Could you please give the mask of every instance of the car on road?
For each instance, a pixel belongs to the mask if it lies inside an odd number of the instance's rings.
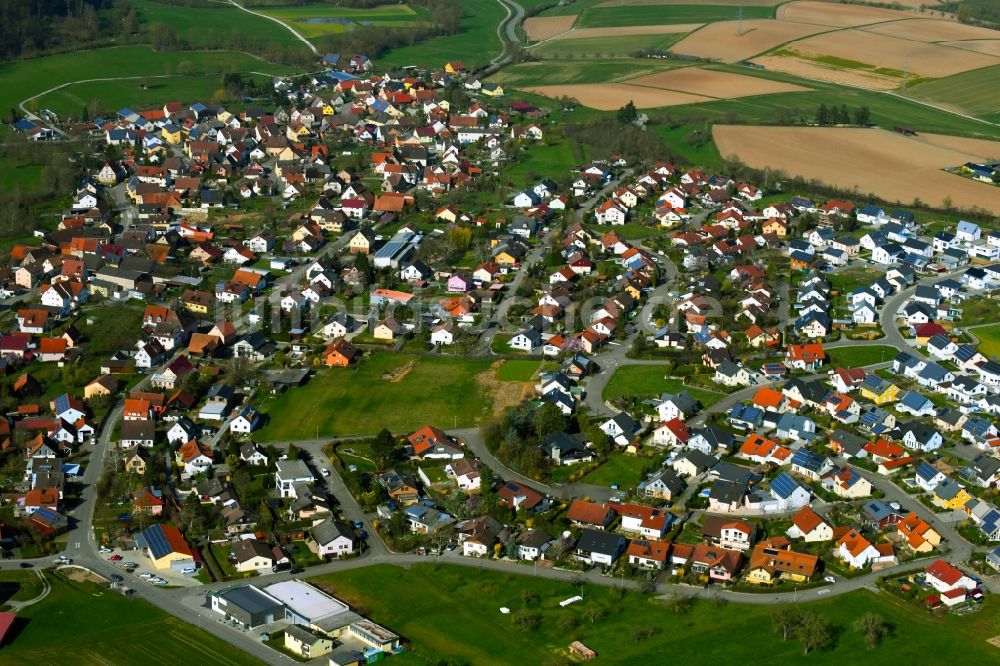
[[[150,580],[155,576],[151,573],[147,572],[140,572],[142,573],[138,574],[140,578],[142,578],[146,580]]]
[[[324,468],[321,473],[323,477],[329,477],[331,473],[332,472],[328,469]]]
[[[21,567],[19,568],[33,568],[33,563],[27,562],[21,562],[19,566]]]
[[[113,562],[117,562],[122,560],[124,556],[117,554],[110,556],[109,560]]]
[[[124,581],[124,577],[119,574],[111,574],[111,580],[115,582],[120,583]]]
[[[112,549],[105,547],[103,547],[99,549],[99,553],[103,555],[106,555],[112,553],[113,551]]]
[[[300,567],[293,567],[288,571],[292,574],[299,574],[305,572],[304,568]]]
[[[130,561],[129,562],[125,562],[124,567],[134,569],[138,567],[139,566],[135,563]]]
[[[831,583],[836,583],[837,582],[837,578],[832,575],[828,575],[824,577],[824,581]]]
[[[356,529],[360,529],[364,526],[363,525],[362,521],[358,520],[352,520],[351,522],[352,526]]]

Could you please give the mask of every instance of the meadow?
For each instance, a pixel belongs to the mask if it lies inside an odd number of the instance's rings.
[[[976,327],[971,331],[980,341],[978,348],[982,353],[988,357],[995,357],[1000,356],[1000,323],[989,326]]]
[[[491,401],[477,389],[476,375],[488,370],[489,360],[436,356],[411,356],[393,353],[375,353],[356,367],[322,369],[303,387],[290,390],[262,406],[262,411],[270,419],[258,436],[265,441],[305,439],[338,435],[373,434],[385,427],[395,433],[409,432],[429,423],[445,428],[473,426]]]
[[[889,362],[900,353],[896,348],[884,345],[868,345],[858,344],[845,347],[831,349],[827,351],[828,360],[827,365],[833,368],[841,367],[850,368]]]
[[[577,27],[613,27],[639,25],[706,23],[737,20],[740,9],[734,6],[721,6],[694,4],[672,5],[650,5],[609,6],[593,6],[584,10],[577,22]],[[758,6],[742,7],[743,19],[765,19],[774,17],[775,11],[774,7]]]
[[[246,73],[254,71],[269,75],[280,75],[290,73],[290,68],[269,63],[246,54],[224,51],[157,52],[146,46],[126,46],[54,55],[37,59],[0,63],[0,108],[15,108],[23,100],[62,84],[97,78],[137,77],[132,83],[124,82],[125,87],[135,86],[129,106],[137,105],[134,100],[139,96],[138,85],[142,77],[149,77],[150,85],[172,80],[151,78],[159,76],[176,77],[179,66],[193,74],[236,72]],[[162,94],[148,97],[153,104],[170,100],[171,95],[187,86],[194,86],[179,80]],[[100,86],[109,85],[110,101],[125,101],[127,90],[115,89],[109,81]],[[65,111],[74,100],[67,96],[62,103],[57,97],[53,103],[62,104]],[[29,108],[45,108],[39,101],[28,103]],[[83,95],[76,95],[71,89],[70,93],[79,99],[91,101]],[[218,87],[219,79],[213,77],[214,87]],[[199,89],[199,96],[209,87],[205,86]]]
[[[665,50],[684,37],[686,33],[670,33],[672,34],[631,35],[626,38],[618,37],[592,37],[577,39],[559,39],[547,41],[529,51],[537,57],[550,59],[557,58],[588,57],[600,56],[605,58],[610,57],[627,57],[637,52],[658,49]]]
[[[296,31],[308,38],[318,37],[351,29],[356,26],[380,26],[394,28],[405,28],[420,25],[430,16],[426,10],[404,4],[379,6],[368,8],[347,8],[328,4],[314,3],[302,6],[268,7],[254,10],[280,20],[294,27]]]
[[[626,365],[615,370],[602,395],[604,400],[611,401],[623,396],[657,397],[663,393],[675,393],[685,390],[705,407],[711,406],[723,398],[726,394],[686,386],[681,379],[673,377],[664,377],[664,367],[653,365]]]
[[[3,661],[7,663],[76,665],[113,664],[117,666],[166,666],[179,663],[236,666],[259,664],[257,660],[208,633],[171,616],[142,599],[128,599],[113,591],[103,590],[91,583],[70,582],[47,572],[53,590],[42,601],[19,612],[17,616],[25,621],[13,641],[3,647]]]
[[[404,46],[391,50],[376,59],[381,66],[402,66],[413,65],[431,68],[442,68],[447,61],[461,60],[470,70],[487,64],[502,52],[502,44],[497,34],[497,27],[506,15],[505,8],[495,0],[463,0],[462,33],[435,37],[413,45]]]
[[[772,629],[773,606],[697,600],[679,614],[657,599],[634,591],[621,592],[610,587],[584,585],[578,589],[572,583],[531,576],[529,566],[522,575],[444,565],[423,564],[404,569],[387,564],[346,571],[313,579],[361,613],[409,639],[415,662],[436,663],[443,659],[470,664],[528,664],[561,663],[570,641],[579,640],[598,653],[597,663],[691,663],[797,665],[803,662],[801,641],[783,641]],[[817,664],[872,663],[926,663],[927,655],[947,653],[951,659],[984,664],[995,659],[996,649],[984,641],[997,633],[997,599],[988,598],[984,610],[971,616],[934,618],[887,596],[863,590],[821,601],[812,601],[802,607],[830,620],[835,638],[827,649],[810,652],[808,662]],[[880,647],[870,649],[851,626],[856,618],[869,611],[881,614],[893,630]],[[561,609],[559,601],[579,594],[583,601]],[[531,615],[530,625],[518,622]],[[500,608],[510,608],[510,614],[501,614]],[[636,628],[649,628],[637,636]]]
[[[276,45],[284,48],[305,51],[306,47],[289,31],[266,19],[238,9],[224,2],[215,7],[201,7],[179,6],[147,0],[130,0],[141,22],[145,27],[155,23],[170,26],[189,48],[217,48],[219,39],[238,31],[249,43],[257,45]]]
[[[1000,77],[1000,66],[993,66],[965,72],[947,77],[921,83],[908,88],[901,93],[909,97],[957,108],[992,122],[1000,122],[1000,90],[996,84]]]

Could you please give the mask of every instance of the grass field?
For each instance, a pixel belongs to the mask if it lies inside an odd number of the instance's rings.
[[[884,345],[870,345],[858,344],[845,347],[832,349],[827,351],[828,360],[827,365],[833,368],[840,367],[858,367],[892,361],[899,352],[896,348]]]
[[[971,332],[980,339],[979,351],[988,357],[1000,356],[1000,323],[993,325],[974,328]]]
[[[274,44],[290,50],[305,50],[306,46],[289,31],[281,28],[271,21],[240,10],[226,3],[212,8],[179,6],[155,2],[151,0],[131,0],[144,27],[158,22],[172,27],[180,38],[192,48],[216,48],[219,37],[231,35],[236,30],[251,43],[262,45]]]
[[[593,57],[597,55],[605,57],[626,57],[637,51],[656,49],[667,49],[686,35],[685,33],[654,35],[634,35],[626,37],[592,37],[577,39],[561,39],[548,41],[529,51],[534,55],[543,58]]]
[[[664,378],[664,370],[661,366],[639,365],[628,365],[619,368],[615,371],[603,392],[603,399],[608,401],[624,396],[658,396],[665,392],[670,393],[676,393],[680,391],[686,391],[693,397],[701,402],[703,407],[711,406],[723,398],[725,394],[685,386],[681,379],[670,377]]]
[[[199,101],[209,102],[223,99],[224,92],[221,85],[222,75],[192,75],[149,79],[145,88],[140,85],[142,79],[92,82],[69,85],[37,99],[38,107],[52,110],[62,117],[78,117],[84,107],[94,99],[99,100],[102,110],[113,111],[124,107],[140,109],[159,106],[168,101],[176,101],[184,103]],[[250,75],[259,83],[268,83],[267,77]]]
[[[796,640],[785,642],[771,630],[773,606],[697,601],[681,616],[649,597],[630,591],[622,599],[612,588],[585,586],[580,590],[570,584],[531,576],[426,564],[404,569],[384,564],[315,578],[363,614],[411,640],[413,656],[428,664],[445,659],[468,664],[553,664],[573,640],[579,640],[599,654],[599,663],[662,663],[666,654],[672,661],[696,663],[794,665],[803,664],[802,645]],[[997,651],[984,640],[998,633],[997,599],[989,597],[982,612],[968,616],[933,618],[882,595],[860,591],[828,600],[809,602],[806,608],[827,618],[834,625],[836,638],[828,650],[810,652],[807,662],[824,665],[863,661],[870,664],[927,663],[927,655],[948,653],[949,658],[967,663],[991,663]],[[894,629],[881,646],[873,650],[865,646],[862,635],[852,629],[853,620],[868,611],[880,614]],[[533,630],[521,629],[515,620],[524,609],[538,615],[538,627]],[[651,637],[636,641],[630,631],[637,627],[652,627]],[[585,601],[560,609],[558,602],[579,593]],[[593,606],[604,612],[592,622],[584,615]],[[500,614],[501,606],[511,609],[511,615]]]
[[[494,0],[465,0],[461,3],[463,8],[462,33],[432,38],[411,46],[405,46],[389,51],[376,59],[380,66],[399,66],[414,65],[441,69],[449,60],[460,60],[471,70],[487,64],[502,51],[502,44],[495,30],[507,13],[502,5]]]
[[[37,596],[42,590],[42,584],[34,570],[9,570],[0,572],[0,608],[9,602],[27,601]]]
[[[530,381],[540,366],[540,362],[536,360],[505,360],[497,373],[497,379],[501,381],[516,382],[526,382]]]
[[[290,390],[265,405],[262,410],[270,420],[260,432],[261,440],[302,439],[338,435],[375,433],[385,427],[394,432],[408,432],[428,423],[447,428],[472,426],[490,401],[477,390],[475,375],[489,368],[489,361],[448,357],[413,357],[403,354],[377,353],[357,368],[323,369],[305,386]],[[403,377],[394,381],[382,377],[394,371]],[[404,372],[404,368],[412,362],[412,368]]]
[[[620,234],[627,240],[642,240],[663,235],[665,231],[655,226],[650,226],[637,222],[630,222],[623,225],[593,225],[593,228],[597,229],[603,232],[616,231]]]
[[[582,478],[579,482],[603,486],[609,486],[616,483],[621,489],[633,488],[643,479],[643,470],[652,463],[652,459],[626,454],[614,453],[605,462]]]
[[[311,38],[349,30],[356,26],[380,26],[394,28],[412,27],[421,24],[428,16],[427,10],[416,8],[404,4],[376,6],[371,8],[348,8],[322,3],[315,3],[303,6],[269,7],[254,10],[278,19],[290,25],[307,38]]]
[[[274,75],[289,73],[289,68],[271,64],[245,54],[223,51],[157,52],[146,46],[129,46],[61,54],[30,60],[0,63],[0,108],[13,108],[27,98],[64,83],[96,78],[135,77],[166,75],[176,75],[179,64],[190,63],[190,73],[257,72]],[[58,98],[48,95],[47,100],[59,105]],[[172,94],[179,89],[175,87],[166,89],[166,94]],[[114,94],[120,99],[123,90],[119,89]],[[28,105],[45,108],[35,101]],[[67,98],[66,106],[75,101],[71,98]],[[158,80],[150,78],[150,84],[157,84]],[[219,80],[212,77],[216,88]],[[131,99],[139,96],[137,90]]]
[[[830,283],[831,288],[845,295],[858,288],[868,286],[880,277],[884,276],[884,273],[867,267],[854,267],[845,270],[827,274],[826,276]]]
[[[566,139],[552,140],[546,145],[530,144],[518,154],[518,159],[503,170],[503,179],[514,187],[520,188],[535,184],[539,179],[556,174],[561,174],[578,165],[584,163],[586,156],[581,145]]]
[[[650,5],[617,6],[598,6],[590,7],[583,11],[576,24],[577,27],[612,27],[642,25],[669,24],[705,23],[736,20],[739,15],[739,8],[734,6],[692,5]],[[773,18],[775,14],[774,7],[743,7],[743,19],[760,19]]]
[[[22,163],[12,158],[0,156],[0,187],[5,191],[11,191],[19,187],[25,192],[29,192],[39,186],[44,168],[40,166]]]
[[[918,84],[908,88],[905,92],[906,96],[959,108],[967,112],[993,122],[1000,120],[1000,89],[994,84],[1000,77],[1000,65],[970,71]]]
[[[12,643],[4,646],[1,662],[10,663],[68,666],[102,664],[146,666],[184,663],[229,666],[256,664],[260,662],[196,627],[178,620],[141,599],[128,599],[114,592],[102,590],[92,584],[70,582],[49,574],[53,589],[44,600],[23,610],[17,615],[28,620]]]

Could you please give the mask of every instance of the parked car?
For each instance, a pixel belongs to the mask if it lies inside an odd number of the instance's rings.
[[[124,577],[119,574],[111,574],[111,578],[113,582],[120,583],[124,581]]]
[[[837,578],[832,575],[828,575],[824,577],[824,581],[831,583],[836,583],[837,582]]]
[[[113,562],[118,562],[122,560],[124,556],[117,554],[110,556],[109,560]]]
[[[293,574],[299,574],[305,572],[304,568],[300,567],[294,567],[290,569],[290,573]]]

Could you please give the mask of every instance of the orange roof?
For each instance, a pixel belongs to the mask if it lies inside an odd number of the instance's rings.
[[[54,506],[58,505],[59,497],[59,493],[58,489],[54,487],[46,488],[40,488],[36,487],[28,491],[24,497],[25,506],[33,506],[37,507],[44,506]]]
[[[200,443],[196,440],[192,439],[180,447],[178,452],[183,462],[187,463],[197,458],[198,456],[203,455],[209,458],[213,458],[213,453],[211,448]]]
[[[601,526],[605,525],[612,510],[610,506],[582,500],[574,500],[569,509],[567,516],[571,521]]]
[[[789,345],[788,350],[788,355],[791,360],[801,360],[807,362],[811,362],[817,360],[823,360],[826,358],[824,349],[822,343],[810,343],[798,345]]]
[[[864,446],[864,449],[874,457],[890,460],[896,459],[905,455],[905,451],[902,446],[891,442],[883,438],[879,438],[875,443],[870,442]]]
[[[44,338],[39,341],[39,349],[40,353],[65,353],[67,350],[67,339],[61,337],[57,338]]]
[[[781,392],[775,390],[768,387],[761,387],[755,394],[752,401],[757,406],[776,408],[782,403],[784,396]]]
[[[151,408],[149,401],[143,399],[127,398],[124,402],[124,413],[127,415],[141,415],[144,417],[148,416]]]
[[[853,528],[848,528],[838,540],[836,544],[839,548],[842,544],[850,554],[855,557],[872,545],[872,544]]]
[[[643,528],[661,530],[665,528],[668,514],[661,509],[657,509],[652,507],[631,503],[625,504],[612,504],[610,505],[620,516],[640,519]]]
[[[793,515],[791,519],[793,523],[803,534],[807,534],[811,532],[820,525],[825,523],[824,519],[812,509],[808,506],[804,506],[797,512]]]
[[[627,552],[628,555],[659,562],[665,562],[671,550],[671,542],[667,541],[632,540],[629,545]]]

